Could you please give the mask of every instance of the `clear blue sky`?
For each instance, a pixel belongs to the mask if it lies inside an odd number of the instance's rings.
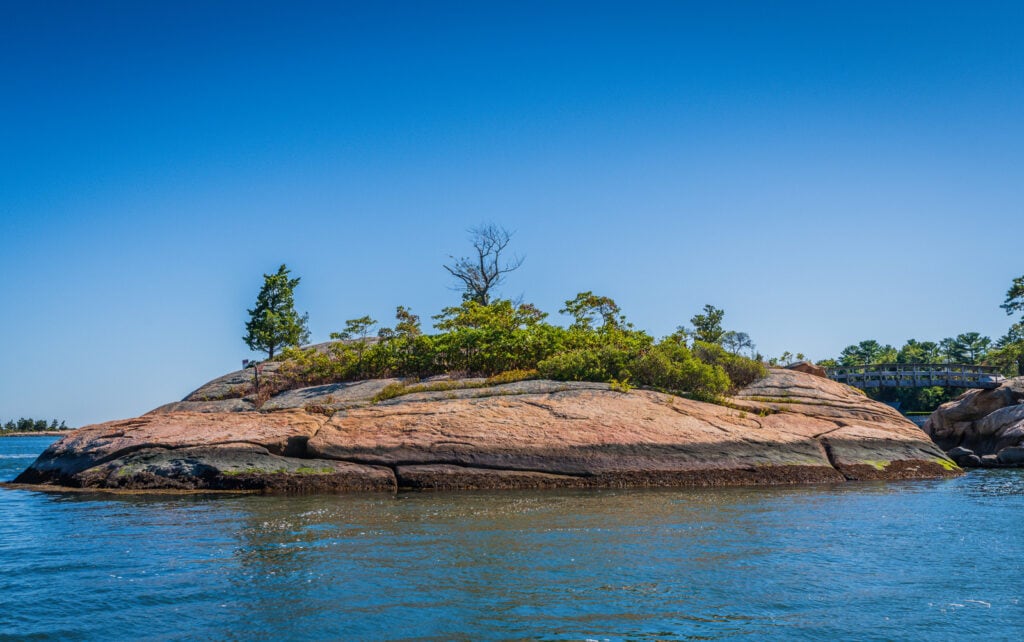
[[[504,289],[553,313],[580,289],[614,297],[638,326],[665,335],[709,302],[727,310],[726,326],[749,332],[765,355],[797,350],[821,359],[858,340],[937,339],[972,329],[998,337],[1010,323],[998,306],[1013,276],[1020,276],[1024,195],[1024,4],[1017,2],[644,3],[558,2],[263,3],[6,1],[0,8],[0,333],[5,343],[0,371],[0,418],[44,415],[79,424],[138,414],[184,394],[250,356],[240,337],[264,273],[285,262],[303,279],[296,297],[317,341],[363,313],[388,321],[399,303],[426,317],[458,299],[440,265],[465,249],[465,228],[486,220],[517,230],[514,247],[528,258]]]

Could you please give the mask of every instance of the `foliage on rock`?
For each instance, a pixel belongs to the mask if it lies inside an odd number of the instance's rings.
[[[529,304],[499,299],[485,305],[469,298],[433,317],[437,334],[423,334],[417,317],[404,307],[397,308],[395,327],[379,329],[375,338],[368,335],[374,321],[368,317],[352,320],[344,332],[332,336],[340,340],[325,347],[284,350],[275,385],[276,390],[369,378],[422,378],[441,375],[488,378],[489,383],[504,383],[537,377],[565,381],[616,382],[622,387],[641,386],[710,399],[766,375],[763,364],[725,351],[720,345],[696,342],[691,346],[680,332],[660,341],[630,325],[613,300],[586,292],[569,301],[563,311],[573,315],[574,321],[568,328],[546,322],[547,314]],[[409,393],[409,385],[396,385],[380,397]]]

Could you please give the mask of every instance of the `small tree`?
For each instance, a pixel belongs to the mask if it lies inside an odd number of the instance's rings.
[[[624,321],[619,307],[614,300],[608,297],[594,295],[592,291],[579,293],[574,299],[565,302],[565,306],[559,313],[571,315],[574,320],[572,328],[582,330],[589,330],[593,328],[593,324],[597,317],[601,319],[602,327],[606,329],[618,328]]]
[[[1006,298],[1004,302],[1000,307],[1006,311],[1007,315],[1011,315],[1015,312],[1021,311],[1024,312],[1024,276],[1014,278],[1011,286],[1007,292]]]
[[[397,338],[411,339],[422,335],[419,316],[412,313],[409,309],[404,306],[397,306],[396,313],[396,325],[394,328],[384,327],[379,328],[378,333],[378,337],[383,341],[390,341]],[[333,333],[331,338],[344,338],[341,333]]]
[[[354,340],[357,356],[358,368],[361,374],[363,371],[363,357],[366,350],[368,337],[373,326],[378,322],[368,315],[359,318],[346,320],[346,328],[341,332],[330,333],[330,338],[337,340]]]
[[[443,266],[451,275],[460,281],[460,287],[463,291],[463,299],[474,301],[483,305],[489,305],[493,289],[502,284],[505,275],[517,269],[522,265],[524,258],[515,256],[507,259],[503,254],[510,242],[512,234],[503,228],[493,224],[485,224],[469,230],[471,241],[475,252],[474,256],[458,258],[451,256],[452,264]]]
[[[942,357],[946,363],[954,363],[963,360],[963,356],[960,351],[961,349],[954,338],[948,337],[943,339],[939,343],[939,350]]]
[[[1005,335],[995,341],[991,349],[985,356],[985,362],[990,365],[994,365],[1000,368],[1003,373],[1011,376],[1016,375],[1024,375],[1024,314],[1021,320],[1011,326]],[[1014,279],[1007,292],[1005,301],[1000,307],[1004,309],[1007,315],[1012,315],[1016,312],[1024,312],[1024,275]]]
[[[937,343],[929,341],[920,341],[913,339],[908,339],[900,349],[897,355],[896,363],[905,363],[910,364],[921,363],[925,364],[938,363],[941,361],[941,349]]]
[[[755,347],[748,334],[744,332],[728,331],[722,335],[722,344],[727,350],[733,354],[738,354],[745,349],[749,349],[753,355]]]
[[[364,343],[369,336],[370,330],[378,322],[368,315],[360,318],[346,320],[346,328],[341,332],[331,333],[331,339],[352,340],[358,340]]]
[[[881,345],[877,340],[863,340],[859,344],[847,346],[841,353],[839,361],[842,365],[847,366],[869,365],[891,361],[895,361],[896,357],[895,349],[889,345]]]
[[[308,314],[299,315],[295,310],[293,291],[300,281],[299,276],[291,280],[287,266],[282,264],[276,274],[264,274],[264,283],[258,295],[255,307],[248,311],[250,319],[246,324],[246,335],[242,338],[251,350],[266,352],[271,360],[279,349],[286,346],[298,346],[308,341]]]
[[[985,356],[991,344],[991,339],[976,332],[960,333],[954,340],[958,354],[962,356],[962,360],[970,364],[976,364]]]
[[[704,306],[704,314],[698,314],[691,318],[691,323],[693,326],[693,335],[696,340],[713,344],[721,344],[725,332],[722,326],[722,321],[724,317],[724,310],[718,309],[709,304]]]
[[[1024,320],[1013,325],[1008,329],[1007,333],[998,339],[993,345],[994,348],[1000,349],[1012,344],[1024,343]]]
[[[394,330],[397,336],[413,338],[422,334],[419,316],[414,314],[407,308],[403,306],[398,306],[396,310],[396,326]]]
[[[1024,375],[1024,340],[1019,339],[1015,341],[1001,341],[999,346],[987,353],[985,359],[985,364],[997,367],[1005,376],[1019,376]]]

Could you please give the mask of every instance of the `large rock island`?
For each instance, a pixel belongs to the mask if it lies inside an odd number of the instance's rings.
[[[16,483],[103,489],[249,490],[267,492],[394,491],[404,489],[691,486],[809,483],[928,478],[956,475],[961,472],[921,430],[886,405],[869,400],[856,389],[804,372],[777,369],[716,405],[652,391],[615,389],[607,384],[537,380],[497,383],[480,379],[434,380],[415,386],[393,380],[372,380],[283,391],[262,402],[251,394],[252,370],[237,372],[211,382],[185,398],[140,417],[84,427],[56,442],[16,479]]]

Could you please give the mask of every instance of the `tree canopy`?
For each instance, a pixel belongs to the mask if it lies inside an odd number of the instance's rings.
[[[1007,375],[1024,375],[1024,313],[1021,319],[1010,327],[1005,335],[996,340],[986,356],[986,362],[997,367]],[[1024,312],[1024,276],[1014,278],[1007,292],[1005,301],[1001,306],[1009,316],[1017,312]]]
[[[620,327],[625,321],[617,304],[609,297],[595,295],[590,290],[579,294],[573,299],[565,302],[565,307],[559,311],[563,314],[567,314],[573,317],[573,328],[581,330],[588,330],[594,327],[594,323],[597,319],[601,320],[601,327],[611,329]]]
[[[287,346],[297,346],[308,341],[308,313],[300,316],[296,311],[294,305],[294,290],[300,282],[300,277],[289,278],[289,269],[283,263],[275,274],[264,274],[264,283],[257,297],[255,308],[248,310],[250,318],[246,325],[246,335],[242,338],[251,350],[266,352],[271,360],[281,348]]]
[[[678,333],[659,341],[630,324],[613,299],[584,291],[566,302],[564,310],[576,319],[569,327],[548,323],[547,314],[530,304],[494,298],[487,306],[471,299],[446,308],[434,317],[436,333],[422,333],[418,317],[402,305],[397,308],[395,327],[382,327],[374,338],[369,336],[369,326],[376,322],[366,317],[350,320],[345,331],[331,336],[346,339],[322,348],[288,348],[281,354],[282,366],[275,372],[281,385],[296,387],[370,378],[420,378],[441,375],[495,378],[502,382],[539,377],[556,380],[608,382],[623,389],[636,384],[679,394],[710,399],[765,375],[762,363],[730,353],[719,345],[689,340]]]
[[[725,311],[708,304],[703,307],[703,313],[699,314],[693,316],[690,321],[693,327],[693,335],[696,340],[712,344],[721,344],[725,331],[722,326]]]
[[[0,433],[18,433],[71,430],[63,420],[59,422],[55,419],[48,422],[44,419],[21,418],[16,421],[10,420],[0,425]]]
[[[1005,301],[1000,307],[1006,311],[1007,315],[1011,315],[1016,312],[1024,312],[1024,274],[1022,276],[1015,278],[1007,292]],[[1024,321],[1024,316],[1021,320]]]
[[[867,340],[848,346],[842,351],[838,360],[830,359],[819,361],[819,365],[828,366],[842,365],[849,366],[883,364],[887,363],[956,364],[984,365],[995,367],[1004,375],[1010,377],[1024,374],[1024,318],[1011,326],[1005,335],[994,341],[978,332],[966,332],[934,342],[909,339],[898,350],[890,345],[881,345],[877,340]],[[867,391],[869,396],[884,401],[900,401],[902,410],[931,410],[958,393],[952,390],[935,387],[917,389],[883,388]],[[1008,315],[1024,311],[1024,276],[1014,279],[1001,306]]]
[[[848,346],[841,352],[839,359],[840,364],[847,366],[866,365],[876,363],[881,363],[883,355],[887,355],[893,352],[892,346],[882,346],[877,340],[864,340],[857,344]]]
[[[916,363],[931,364],[954,363],[975,365],[983,363],[992,343],[991,339],[976,332],[967,332],[935,342],[910,339],[899,349],[887,344],[883,345],[876,340],[865,340],[844,348],[839,357],[838,364],[846,366],[870,365],[892,363]]]

